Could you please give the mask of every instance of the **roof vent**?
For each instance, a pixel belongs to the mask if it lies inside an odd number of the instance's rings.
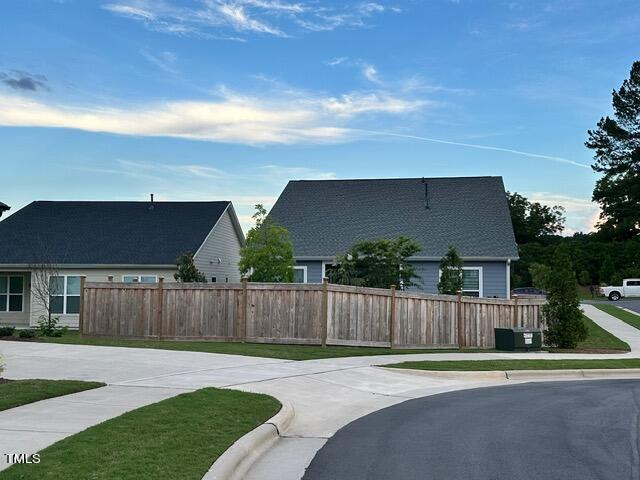
[[[11,207],[1,202],[0,203],[0,218],[4,212],[10,210]]]
[[[428,184],[424,177],[423,177],[421,181],[421,182],[424,186],[425,207],[425,209],[429,209],[430,208],[429,201],[429,195]]]
[[[154,195],[152,192],[150,195],[150,205],[148,209],[150,210],[154,210]]]

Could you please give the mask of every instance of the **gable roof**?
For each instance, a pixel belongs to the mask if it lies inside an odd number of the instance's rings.
[[[178,256],[186,251],[196,252],[219,219],[231,203],[227,201],[202,202],[112,202],[76,201],[35,201],[0,222],[0,264],[32,264],[43,263],[93,265],[174,265]]]
[[[518,254],[502,177],[460,177],[452,178],[289,181],[270,213],[271,217],[290,231],[296,258],[328,258],[345,252],[358,240],[385,238],[392,239],[402,235],[417,240],[424,248],[416,257],[442,258],[449,245],[455,245],[462,257],[471,258],[517,258]],[[425,183],[428,190],[428,209],[425,198]]]

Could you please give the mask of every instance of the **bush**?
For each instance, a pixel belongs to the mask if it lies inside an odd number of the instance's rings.
[[[588,332],[582,318],[582,313],[580,309],[576,278],[572,268],[570,258],[564,248],[558,248],[554,254],[553,263],[544,282],[548,289],[547,303],[543,308],[543,314],[547,327],[545,331],[545,340],[548,345],[560,348],[575,348],[579,342],[586,339]]]
[[[10,326],[2,326],[4,327],[0,327],[0,337],[6,337],[13,336],[13,334],[15,330],[15,328]]]
[[[49,337],[60,337],[68,330],[68,326],[58,326],[59,321],[59,317],[54,317],[48,318],[45,316],[40,316],[38,323],[38,332],[40,336]]]
[[[22,338],[35,338],[36,336],[36,331],[32,329],[26,329],[24,330],[20,330],[18,334],[19,337]]]

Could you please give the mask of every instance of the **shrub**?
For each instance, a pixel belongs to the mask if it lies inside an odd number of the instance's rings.
[[[18,334],[19,337],[22,338],[35,338],[36,336],[36,331],[32,329],[26,329],[24,330],[20,330]]]
[[[463,289],[463,262],[456,249],[454,246],[449,246],[447,253],[442,258],[440,264],[440,278],[437,286],[439,294],[447,294],[454,295]]]
[[[579,342],[585,340],[588,334],[587,329],[582,319],[582,313],[580,309],[576,278],[568,255],[562,248],[558,248],[553,259],[553,264],[545,281],[548,290],[547,303],[543,308],[543,314],[547,327],[545,334],[546,344],[560,348],[575,348]]]
[[[0,337],[7,337],[12,336],[15,330],[15,328],[10,326],[4,326],[0,327]]]
[[[60,337],[68,330],[68,326],[58,326],[59,321],[59,317],[52,317],[49,319],[44,316],[40,316],[38,323],[38,332],[40,336],[51,337]]]

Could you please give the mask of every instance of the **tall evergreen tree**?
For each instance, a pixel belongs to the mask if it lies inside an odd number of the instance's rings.
[[[516,243],[520,245],[540,240],[543,236],[554,235],[563,231],[565,219],[564,215],[565,211],[563,207],[557,205],[551,206],[543,205],[538,202],[533,202],[517,192],[507,192],[507,196],[513,228],[516,239]]]
[[[625,79],[619,90],[612,93],[613,101],[614,118],[606,117],[600,119],[595,130],[589,130],[586,146],[595,151],[593,170],[604,175],[597,181],[593,194],[593,200],[600,204],[601,214],[600,230],[611,238],[623,240],[633,238],[640,233],[640,61],[635,61],[632,67],[629,79]]]
[[[453,295],[462,290],[463,288],[463,262],[456,249],[454,246],[450,246],[447,252],[440,262],[440,279],[438,285],[438,292],[442,294],[448,294]]]

